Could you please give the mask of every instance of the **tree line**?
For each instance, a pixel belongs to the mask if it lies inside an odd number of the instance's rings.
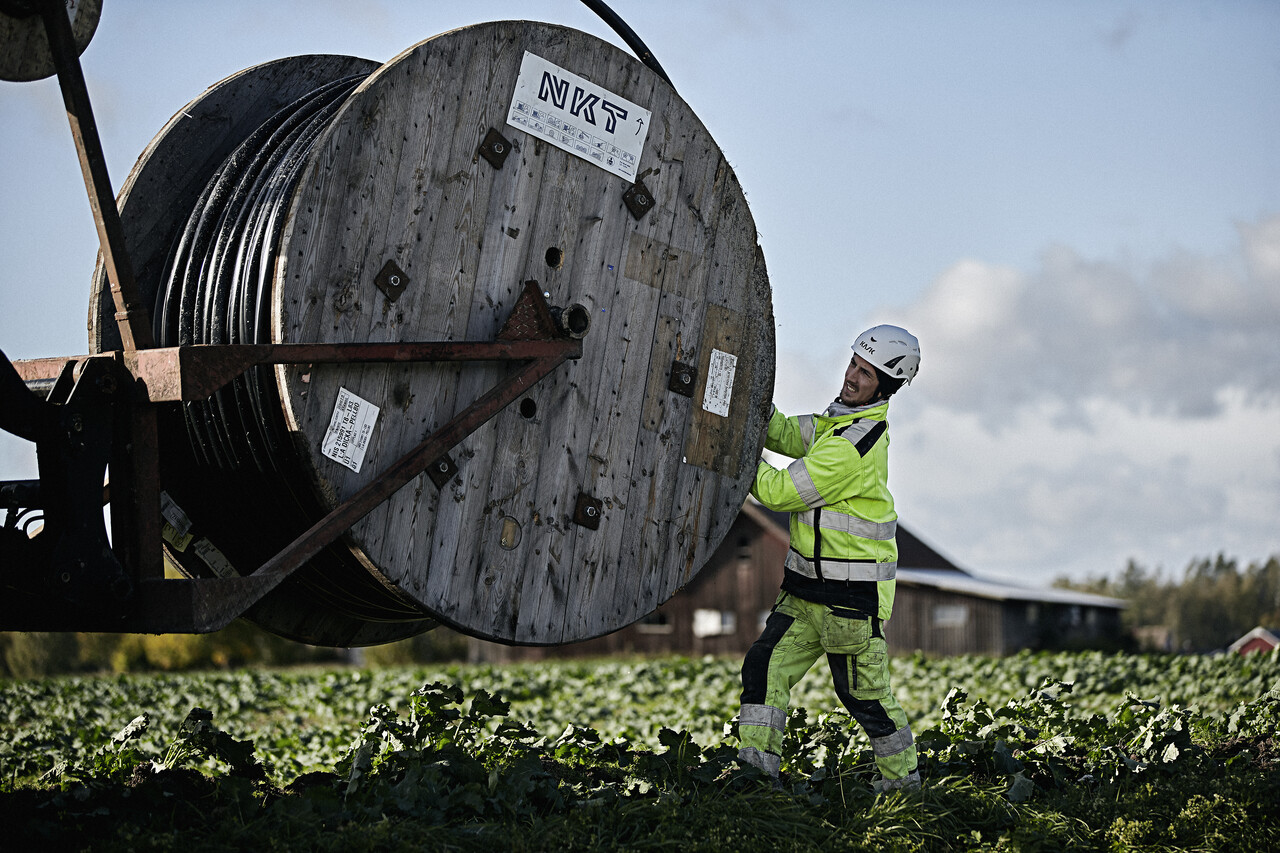
[[[1122,618],[1139,646],[1157,650],[1185,652],[1208,652],[1224,649],[1245,633],[1258,626],[1273,629],[1280,628],[1280,559],[1276,556],[1242,567],[1237,560],[1221,555],[1193,560],[1180,575],[1146,567],[1131,559],[1117,577],[1091,577],[1082,582],[1058,579],[1053,586],[1125,599],[1129,604]]]

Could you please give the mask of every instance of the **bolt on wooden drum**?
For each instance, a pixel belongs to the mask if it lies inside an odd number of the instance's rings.
[[[343,99],[307,153],[279,224],[266,294],[272,343],[494,341],[531,280],[552,306],[572,306],[583,353],[524,390],[516,401],[454,446],[437,470],[427,470],[352,527],[319,569],[272,593],[251,617],[273,631],[325,644],[376,642],[440,622],[477,637],[510,643],[559,644],[606,634],[645,616],[695,576],[727,532],[750,489],[770,410],[775,365],[770,287],[750,212],[736,177],[708,131],[672,87],[633,57],[587,34],[539,22],[497,22],[465,28],[428,39],[373,71]],[[269,465],[286,471],[290,501],[315,517],[342,502],[513,372],[500,362],[281,364],[270,392],[284,436]],[[194,528],[203,521],[241,574],[258,555],[234,542],[302,522],[276,518],[259,502],[251,516],[234,517],[240,493],[199,494],[188,485],[181,490]],[[225,458],[194,449],[165,488]],[[217,475],[217,489],[252,490],[251,471]],[[194,436],[236,433],[234,422],[188,431]],[[293,603],[301,596],[318,609],[310,616]],[[142,284],[160,300],[165,286]]]

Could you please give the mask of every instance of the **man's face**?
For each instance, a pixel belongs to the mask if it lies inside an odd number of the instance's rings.
[[[871,402],[875,397],[878,390],[879,381],[874,367],[860,356],[855,354],[851,360],[844,376],[844,382],[839,398],[842,403],[848,406],[860,406]]]

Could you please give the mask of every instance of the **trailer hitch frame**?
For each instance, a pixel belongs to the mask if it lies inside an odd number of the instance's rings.
[[[206,633],[227,626],[353,525],[564,362],[580,358],[591,316],[580,304],[561,310],[549,307],[537,282],[529,280],[495,341],[181,346],[86,356],[10,362],[0,352],[0,398],[5,410],[24,413],[0,424],[16,434],[61,457],[85,443],[97,451],[71,466],[65,485],[48,478],[42,461],[38,493],[50,528],[36,535],[25,549],[26,559],[40,562],[34,577],[0,577],[11,593],[0,605],[0,629],[35,631],[114,631],[148,633]],[[286,363],[441,362],[493,361],[525,363],[372,479],[249,575],[225,578],[164,579],[162,566],[159,468],[154,407],[157,403],[203,399],[251,367]],[[107,543],[101,512],[102,481],[107,468],[111,467],[112,525],[118,543]],[[0,494],[15,494],[31,482],[0,483]],[[50,388],[50,399],[42,401],[32,388]],[[66,553],[71,561],[50,563],[51,556]],[[70,385],[65,404],[59,388]],[[77,439],[87,423],[89,438]]]

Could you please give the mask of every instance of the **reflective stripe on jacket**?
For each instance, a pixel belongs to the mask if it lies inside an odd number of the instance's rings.
[[[774,408],[769,424],[765,448],[796,459],[784,469],[778,469],[761,459],[751,493],[769,509],[790,512],[790,546],[784,587],[809,600],[853,604],[888,621],[894,600],[897,553],[895,508],[887,483],[887,454],[889,443],[886,420],[888,400],[841,416],[809,415],[788,418]]]

